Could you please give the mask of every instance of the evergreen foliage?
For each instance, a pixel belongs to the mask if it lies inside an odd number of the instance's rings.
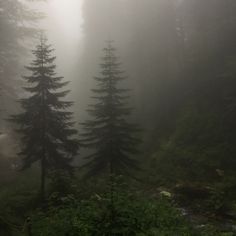
[[[49,171],[60,169],[71,172],[72,168],[71,163],[78,150],[78,142],[74,136],[78,132],[73,128],[74,122],[71,121],[73,113],[66,110],[71,107],[73,103],[69,101],[61,101],[70,91],[61,89],[69,83],[62,81],[63,77],[56,76],[55,70],[56,66],[54,63],[56,57],[50,56],[53,51],[50,45],[47,44],[47,40],[42,36],[40,40],[40,43],[33,52],[35,58],[31,64],[32,65],[26,67],[31,73],[31,75],[23,77],[29,86],[23,88],[25,91],[31,94],[29,97],[21,99],[20,102],[23,109],[23,112],[17,115],[12,116],[11,120],[20,126],[18,130],[22,137],[22,149],[19,155],[23,157],[22,162],[22,169],[29,168],[34,162],[41,162],[41,193],[44,197],[45,185],[45,178]]]
[[[93,153],[85,157],[90,160],[85,166],[89,168],[88,175],[93,175],[109,171],[110,174],[126,173],[131,169],[129,168],[137,167],[137,162],[129,156],[137,153],[137,147],[139,140],[136,136],[136,134],[139,130],[137,126],[128,122],[125,118],[131,113],[131,109],[127,105],[127,100],[128,96],[126,95],[129,90],[118,87],[120,82],[124,80],[123,71],[120,70],[120,64],[115,54],[115,49],[112,45],[112,41],[108,41],[108,45],[104,50],[105,54],[100,65],[102,69],[101,76],[96,78],[98,88],[91,90],[94,94],[93,98],[97,103],[90,105],[88,112],[91,116],[91,119],[83,123],[84,133],[83,132],[81,142],[83,146],[94,150]]]

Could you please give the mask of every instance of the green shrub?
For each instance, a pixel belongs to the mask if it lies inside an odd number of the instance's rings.
[[[181,236],[194,235],[191,229],[177,210],[168,199],[162,198],[147,198],[137,193],[131,194],[124,185],[115,186],[111,199],[111,194],[108,188],[106,193],[101,195],[95,194],[88,199],[79,201],[70,196],[60,199],[61,203],[57,208],[52,202],[50,209],[45,213],[39,212],[33,217],[33,235],[38,236],[42,235],[45,236],[76,236],[74,235],[89,236],[93,235],[100,236],[136,236],[148,235],[146,236],[165,235],[179,235]],[[55,201],[55,194],[52,200]]]

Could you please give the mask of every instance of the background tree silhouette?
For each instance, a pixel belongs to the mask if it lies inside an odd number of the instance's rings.
[[[112,45],[112,41],[109,41],[107,47],[103,49],[105,54],[100,65],[102,70],[101,72],[101,76],[94,78],[97,82],[97,88],[91,90],[95,95],[91,97],[97,102],[89,106],[88,112],[91,116],[91,119],[83,123],[82,123],[84,131],[82,134],[81,144],[85,147],[90,148],[94,151],[85,158],[90,160],[85,165],[88,169],[88,175],[95,175],[101,173],[107,172],[111,175],[116,174],[125,174],[132,168],[137,167],[137,161],[131,158],[132,155],[137,153],[137,145],[140,141],[137,137],[138,127],[134,124],[129,123],[126,118],[131,113],[131,109],[127,104],[127,98],[130,98],[127,95],[128,89],[119,88],[119,82],[123,81],[125,77],[120,69],[120,64],[115,54],[115,49]]]

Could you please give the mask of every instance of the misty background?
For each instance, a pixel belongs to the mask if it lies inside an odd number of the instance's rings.
[[[131,102],[134,109],[133,119],[142,126],[144,142],[148,148],[152,148],[152,142],[160,144],[163,139],[169,138],[176,130],[176,124],[190,106],[197,113],[201,113],[203,108],[197,104],[202,102],[211,109],[216,108],[212,112],[216,114],[221,106],[219,100],[230,102],[232,90],[231,80],[227,77],[227,73],[233,73],[233,67],[235,52],[235,1],[210,0],[205,2],[193,0],[150,0],[146,1],[136,0],[102,0],[98,1],[92,0],[53,0],[49,1],[24,1],[26,8],[44,15],[43,19],[37,19],[32,24],[29,19],[25,24],[45,30],[50,42],[54,46],[57,59],[57,72],[71,82],[69,99],[74,101],[75,120],[79,123],[87,118],[86,108],[89,103],[91,94],[90,89],[94,87],[93,77],[99,73],[99,62],[102,52],[107,40],[113,40],[124,69],[128,77],[126,86],[132,89],[131,96]],[[27,35],[14,40],[20,41],[22,53],[12,49],[12,53],[9,58],[17,54],[14,60],[16,70],[12,74],[10,69],[3,73],[3,85],[1,101],[2,105],[2,130],[9,133],[12,127],[3,120],[10,114],[14,113],[18,106],[15,101],[21,96],[20,87],[22,82],[20,77],[24,72],[24,66],[31,60],[30,51],[37,42],[37,38]],[[228,83],[223,82],[224,75],[229,79]],[[12,86],[10,81],[15,81]],[[223,121],[222,125],[227,124]]]

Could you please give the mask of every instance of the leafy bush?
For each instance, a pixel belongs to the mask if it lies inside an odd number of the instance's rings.
[[[164,198],[154,199],[148,199],[137,193],[132,195],[123,185],[116,184],[112,187],[116,190],[112,194],[112,199],[111,197],[111,193],[108,188],[106,193],[101,195],[95,194],[88,199],[79,201],[72,196],[65,197],[60,199],[61,205],[57,207],[52,205],[46,213],[38,212],[33,218],[33,235],[37,236],[41,235],[46,236],[73,236],[77,235],[86,236],[94,235],[99,236],[130,236],[135,235],[139,236],[148,235],[152,236],[157,235],[163,236],[166,235],[194,235],[191,229],[180,214],[178,210],[172,205],[170,201]],[[55,195],[53,199],[55,200]]]

